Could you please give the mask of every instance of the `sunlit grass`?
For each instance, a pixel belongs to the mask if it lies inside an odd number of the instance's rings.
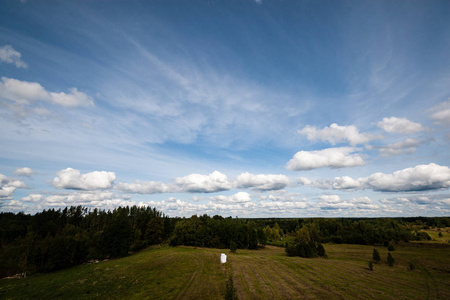
[[[347,245],[325,245],[329,259],[321,258],[308,259],[286,256],[283,248],[269,246],[261,250],[239,250],[234,254],[227,250],[184,247],[166,247],[149,249],[125,258],[84,265],[48,274],[37,275],[24,279],[4,279],[0,281],[0,299],[88,299],[92,298],[111,299],[221,299],[223,295],[228,274],[232,274],[240,299],[285,299],[289,298],[344,299],[450,299],[450,247],[422,247],[417,244],[398,244],[392,254],[396,260],[395,267],[389,267],[386,262],[387,248],[377,245],[382,261],[378,264],[374,264],[374,271],[368,270],[368,262],[372,256],[373,246]],[[228,256],[228,263],[220,264],[220,255],[224,251]],[[410,271],[410,263],[415,263],[416,270]]]

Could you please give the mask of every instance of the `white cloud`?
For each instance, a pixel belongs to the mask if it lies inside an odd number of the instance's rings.
[[[22,198],[21,200],[25,202],[30,202],[34,203],[41,202],[45,197],[44,195],[40,194],[31,194],[27,196]]]
[[[169,185],[161,182],[150,181],[146,182],[141,181],[137,181],[133,183],[126,183],[120,182],[115,185],[115,188],[125,192],[132,193],[144,194],[148,194],[165,193],[170,192],[171,188]]]
[[[0,202],[0,210],[3,212],[14,212],[23,211],[27,209],[27,208],[28,207],[19,201],[15,200],[11,200],[7,202]]]
[[[334,122],[330,127],[325,127],[322,129],[318,129],[314,126],[306,126],[301,130],[297,132],[303,135],[306,135],[307,139],[311,141],[327,141],[333,145],[343,142],[347,141],[353,146],[360,144],[368,143],[372,139],[376,137],[366,134],[360,133],[357,127],[353,125],[347,126],[340,126]]]
[[[425,129],[421,124],[413,122],[405,118],[389,117],[391,118],[383,118],[383,120],[378,122],[377,126],[390,133],[394,133],[409,134],[419,132],[424,130]]]
[[[341,199],[338,195],[323,195],[319,197],[322,201],[318,203],[319,208],[323,210],[333,210],[346,209],[353,208],[356,206],[352,203],[350,203]]]
[[[289,183],[289,179],[287,176],[279,174],[280,175],[270,174],[262,174],[254,175],[247,172],[240,174],[237,178],[236,182],[239,187],[248,188],[253,188],[257,190],[277,190],[285,188]]]
[[[399,142],[392,144],[391,144],[384,146],[375,146],[374,148],[378,149],[379,150],[381,155],[384,156],[390,156],[404,154],[411,154],[416,152],[417,148],[422,142],[419,141],[414,139],[409,138],[404,141]]]
[[[304,199],[301,194],[288,192],[285,190],[279,190],[277,191],[272,191],[267,195],[263,195],[259,196],[260,200],[267,200],[281,202],[303,202],[307,201],[305,197]]]
[[[240,203],[251,202],[251,198],[249,194],[246,192],[239,192],[235,194],[230,196],[218,195],[220,196],[210,197],[209,199],[215,202],[224,203]]]
[[[62,189],[74,189],[87,190],[106,189],[111,188],[112,184],[116,178],[115,172],[97,171],[83,174],[78,170],[68,168],[57,173],[58,176],[54,178],[52,183],[55,188]]]
[[[31,168],[25,167],[21,168],[17,168],[14,173],[16,175],[20,176],[24,176],[28,177],[32,175],[34,172]]]
[[[137,204],[131,200],[129,196],[125,195],[118,195],[108,191],[82,191],[78,192],[62,193],[49,195],[41,194],[31,194],[21,199],[22,201],[35,203],[45,207],[57,207],[76,206],[80,205],[86,207],[92,207],[104,209],[112,209],[119,206],[131,206]]]
[[[440,124],[450,124],[450,100],[446,101],[445,101],[429,110],[432,112],[431,119],[433,119],[435,123]]]
[[[327,203],[338,203],[342,201],[340,197],[337,195],[322,195],[321,194],[320,199]]]
[[[363,188],[365,186],[364,185],[360,180],[356,180],[348,176],[345,176],[341,177],[336,177],[332,186],[333,186],[333,189],[344,189],[348,190],[355,189]]]
[[[339,168],[359,166],[364,165],[365,163],[362,157],[356,153],[359,149],[352,147],[341,147],[339,148],[330,148],[322,150],[312,151],[299,151],[294,156],[286,165],[286,169],[296,171],[305,170],[309,170],[326,167],[335,168]]]
[[[391,192],[399,192],[431,190],[437,189],[450,188],[450,168],[432,163],[427,165],[418,165],[418,166],[397,171],[392,174],[375,173],[365,179],[368,186],[376,191]]]
[[[179,177],[174,180],[175,184],[179,191],[197,193],[209,193],[223,191],[228,190],[232,188],[232,184],[228,180],[227,176],[217,171],[215,171],[208,175],[195,174],[191,174],[184,177]]]
[[[312,181],[306,178],[300,178],[299,183],[309,186],[326,189],[329,188],[344,190],[367,189],[371,189],[375,191],[390,192],[406,192],[441,189],[450,188],[450,168],[432,163],[427,165],[422,165],[397,171],[391,174],[375,173],[367,177],[354,179],[348,176],[336,177],[333,181],[327,180],[320,180]]]
[[[210,193],[229,190],[233,187],[232,183],[228,180],[227,176],[217,171],[215,171],[208,175],[192,174],[182,177],[175,178],[173,183],[167,183],[152,181],[147,182],[137,181],[133,183],[126,183],[120,182],[115,185],[115,188],[122,191],[132,193],[146,194],[165,193],[180,193],[184,192],[193,193]]]
[[[94,102],[92,98],[86,94],[78,91],[76,88],[71,88],[68,94],[63,92],[58,93],[46,91],[39,83],[33,82],[22,81],[12,78],[2,77],[2,82],[0,82],[0,98],[7,99],[21,105],[29,105],[37,101],[44,101],[67,107],[88,106],[94,106]]]
[[[26,63],[21,60],[21,53],[15,50],[12,46],[8,45],[4,45],[6,46],[0,47],[0,61],[3,62],[8,63],[15,64],[17,68],[26,68],[28,67]]]
[[[0,174],[0,199],[3,198],[7,198],[11,197],[15,190],[19,188],[25,188],[26,184],[21,180],[16,179],[12,178],[8,178],[8,177],[2,174]]]

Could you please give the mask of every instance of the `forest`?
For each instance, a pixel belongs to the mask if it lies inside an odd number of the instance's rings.
[[[0,213],[0,278],[19,273],[26,274],[49,272],[95,260],[123,257],[152,245],[168,244],[172,246],[182,245],[224,249],[252,249],[256,250],[267,245],[283,246],[287,255],[309,257],[326,256],[323,243],[372,245],[430,239],[428,234],[419,230],[431,227],[450,227],[450,217],[372,218],[328,218],[288,219],[268,218],[246,219],[219,216],[195,215],[189,218],[171,218],[152,207],[121,207],[107,211],[77,206],[57,210],[51,209],[32,215],[21,213]]]

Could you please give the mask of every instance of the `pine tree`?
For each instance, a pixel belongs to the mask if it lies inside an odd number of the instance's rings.
[[[373,255],[372,259],[377,263],[380,262],[381,258],[377,249],[373,249]]]
[[[387,261],[389,266],[393,266],[395,262],[395,260],[392,256],[390,252],[388,252]]]

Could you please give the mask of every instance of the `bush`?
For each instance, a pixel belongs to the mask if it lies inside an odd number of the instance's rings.
[[[320,243],[317,246],[317,254],[322,257],[326,257],[325,258],[327,257],[324,246]]]
[[[373,254],[372,258],[376,263],[380,262],[381,258],[377,249],[373,249]]]
[[[372,261],[369,261],[369,265],[368,263],[369,267],[369,270],[372,271],[373,271],[373,265]]]
[[[409,266],[409,269],[412,271],[416,270],[415,269],[415,265],[411,262]]]
[[[393,245],[389,245],[388,247],[388,251],[395,251],[395,247]]]
[[[395,260],[392,256],[390,252],[389,251],[387,258],[388,265],[392,267],[394,265],[395,261]]]

